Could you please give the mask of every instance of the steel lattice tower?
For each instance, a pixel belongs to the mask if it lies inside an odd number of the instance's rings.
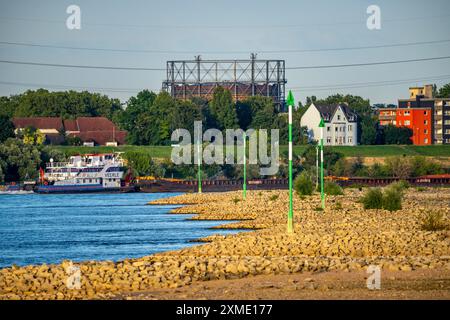
[[[214,90],[219,85],[231,91],[234,101],[242,100],[250,96],[260,95],[272,98],[280,110],[284,109],[285,86],[286,82],[285,73],[285,60],[260,60],[256,59],[256,54],[252,54],[250,60],[201,60],[200,56],[196,56],[194,60],[189,60],[167,61],[167,78],[163,83],[163,89],[170,93],[172,97],[179,99],[188,99],[192,97],[202,97],[208,99],[212,98]]]

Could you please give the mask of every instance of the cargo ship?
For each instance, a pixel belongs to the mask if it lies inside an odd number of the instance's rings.
[[[77,193],[100,192],[131,192],[137,190],[131,183],[131,175],[129,171],[124,178],[125,171],[124,162],[119,153],[109,153],[105,154],[90,154],[71,156],[68,162],[54,162],[51,158],[45,169],[40,169],[40,183],[34,188],[34,192],[47,194],[52,193]]]

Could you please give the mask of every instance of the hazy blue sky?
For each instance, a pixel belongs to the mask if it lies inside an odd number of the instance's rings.
[[[248,58],[250,52],[274,50],[319,49],[366,46],[442,40],[450,40],[450,0],[415,1],[407,0],[350,0],[332,1],[198,0],[146,1],[67,0],[14,1],[0,0],[0,42],[15,42],[63,46],[140,50],[188,51],[191,53],[158,53],[95,51],[20,46],[0,44],[0,60],[14,60],[47,63],[112,66],[164,68],[166,60],[194,58],[195,52],[202,54],[203,59],[230,58]],[[295,98],[304,101],[309,94],[324,97],[337,92],[355,94],[370,98],[372,103],[396,103],[397,98],[407,98],[409,86],[431,82],[439,86],[450,81],[450,59],[402,64],[363,67],[305,70],[287,70],[287,89],[293,88]],[[165,71],[132,71],[61,68],[0,63],[0,96],[19,93],[29,88],[58,86],[75,88],[109,88],[100,91],[123,101],[143,88],[159,90],[165,75]],[[450,56],[450,41],[423,45],[372,49],[292,53],[259,53],[258,58],[286,59],[286,67],[300,66],[342,64]],[[381,7],[382,29],[371,31],[366,28],[367,8],[371,3]],[[81,30],[67,30],[65,23],[67,17],[66,8],[73,3],[81,7]],[[409,80],[401,84],[380,85],[366,82]],[[328,86],[341,87],[354,83],[364,83],[356,88],[323,89]],[[426,79],[440,76],[440,80],[414,81],[409,79]],[[249,52],[237,54],[229,51]],[[125,89],[133,92],[115,90],[111,89]]]

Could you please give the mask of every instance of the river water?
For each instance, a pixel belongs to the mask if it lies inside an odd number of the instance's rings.
[[[230,230],[212,230],[211,227],[223,223],[219,221],[191,221],[187,220],[191,215],[168,214],[169,211],[178,206],[150,206],[145,204],[151,200],[176,195],[160,193],[156,194],[136,193],[127,194],[78,194],[46,195],[33,194],[17,195],[0,195],[0,268],[14,264],[18,265],[58,263],[65,259],[76,261],[95,260],[117,260],[142,256],[194,245],[190,240],[214,234],[225,234],[235,232]]]

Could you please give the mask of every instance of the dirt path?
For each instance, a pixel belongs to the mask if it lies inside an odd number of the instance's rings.
[[[114,299],[187,299],[240,300],[288,299],[292,300],[299,299],[441,299],[450,300],[450,270],[436,270],[417,270],[408,272],[396,271],[382,271],[381,278],[381,288],[377,290],[368,290],[366,283],[368,274],[364,271],[334,271],[318,273],[300,273],[288,275],[262,275],[232,280],[217,280],[191,283],[191,285],[175,289],[156,289],[152,291],[117,295]]]

